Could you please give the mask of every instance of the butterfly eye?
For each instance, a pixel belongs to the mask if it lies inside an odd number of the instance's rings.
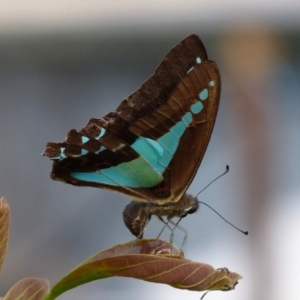
[[[189,214],[193,214],[194,213],[198,210],[199,206],[199,204],[200,203],[196,202],[195,203],[190,209],[187,213]]]
[[[181,215],[181,219],[182,218],[188,215],[188,214],[192,214],[196,212],[197,211],[199,207],[199,203],[197,202],[196,201],[193,205],[185,210],[185,214]]]
[[[198,210],[199,206],[199,205],[198,201],[195,202],[191,205],[193,206],[190,206],[183,210],[182,214],[180,214],[179,218],[180,216],[180,220],[181,219],[185,217],[189,214],[193,214],[194,213]]]

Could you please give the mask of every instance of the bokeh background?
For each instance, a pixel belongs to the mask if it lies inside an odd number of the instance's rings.
[[[224,1],[220,0],[204,1],[136,1],[92,1],[6,1],[0,0],[0,194],[8,199],[12,212],[10,241],[6,260],[0,276],[0,295],[4,294],[15,282],[25,277],[47,277],[53,284],[71,269],[92,254],[111,245],[125,242],[133,238],[123,224],[122,212],[128,201],[126,197],[99,189],[74,187],[50,180],[51,161],[41,155],[48,141],[62,142],[70,129],[83,127],[91,117],[99,118],[116,108],[119,102],[140,86],[152,73],[162,58],[173,46],[190,33],[198,34],[206,46],[210,58],[218,63],[222,80],[221,104],[211,141],[198,173],[188,191],[195,194],[230,165],[230,172],[207,189],[199,197],[236,225],[250,232],[248,238],[229,226],[203,205],[198,213],[184,219],[181,224],[189,234],[184,249],[187,258],[236,271],[244,276],[236,290],[228,293],[214,292],[207,295],[207,299],[262,299],[266,300],[299,299],[300,231],[300,73],[300,2],[291,0],[279,1]],[[174,299],[199,299],[200,293],[177,290],[168,286],[121,278],[112,278],[88,284],[62,295],[59,299]],[[161,229],[161,223],[153,219],[147,228],[146,237],[155,237]],[[181,231],[176,231],[175,243],[180,245],[183,237]],[[169,239],[169,233],[165,232],[164,238]]]

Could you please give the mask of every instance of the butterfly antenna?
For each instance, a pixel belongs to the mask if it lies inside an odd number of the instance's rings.
[[[213,183],[220,178],[229,172],[229,167],[230,166],[226,165],[226,170],[220,175],[213,180],[208,184],[199,192],[198,193],[195,197],[196,199],[197,197],[197,196],[205,190]]]
[[[237,230],[246,235],[248,235],[248,231],[244,231],[237,227],[227,220],[219,213],[209,205],[206,203],[201,201],[197,201],[202,204],[203,204],[209,208],[214,212],[222,219],[227,223]]]

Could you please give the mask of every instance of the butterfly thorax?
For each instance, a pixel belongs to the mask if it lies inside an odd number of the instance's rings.
[[[174,217],[184,217],[188,214],[192,214],[198,210],[199,204],[197,198],[189,194],[185,193],[182,197],[178,202],[173,202],[163,205],[158,205],[157,203],[151,202],[131,201],[125,208],[123,212],[123,219],[125,224],[132,234],[138,237],[142,237],[142,234],[146,225],[150,219],[152,215],[159,217],[167,217],[167,220],[170,220]]]

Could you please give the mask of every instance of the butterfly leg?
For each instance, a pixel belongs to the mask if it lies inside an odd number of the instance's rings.
[[[172,231],[172,229],[169,225],[168,223],[170,222],[168,220],[168,222],[163,219],[161,216],[157,216],[158,218],[164,225],[162,229],[157,237],[158,240],[159,238],[163,232],[166,227],[167,227],[171,230],[169,231]]]
[[[141,231],[137,237],[136,236],[136,240],[141,239],[143,239],[143,236],[146,230],[147,226],[148,222],[149,224],[150,218],[148,218],[145,222],[145,223]]]
[[[184,233],[184,237],[181,245],[181,250],[186,242],[187,238],[187,232],[183,227],[179,226],[179,222],[181,221],[182,217],[179,217],[178,221],[176,222],[174,222],[170,219],[168,219],[168,223],[172,224],[173,225],[173,229],[172,227],[171,230],[170,243],[172,244],[173,242],[175,229],[177,228],[183,232]]]

